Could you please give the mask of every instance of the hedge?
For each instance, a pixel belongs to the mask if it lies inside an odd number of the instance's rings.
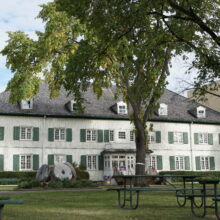
[[[167,174],[176,175],[200,175],[205,177],[201,177],[199,178],[214,179],[220,179],[220,171],[163,171],[158,174],[163,175]],[[172,178],[172,181],[175,182],[181,182],[182,180],[182,178]]]
[[[36,173],[38,172],[34,171],[19,171],[21,172],[17,171],[19,172],[7,171],[2,171],[4,172],[0,172],[0,178],[14,178],[23,179],[30,178],[34,178],[36,177]]]

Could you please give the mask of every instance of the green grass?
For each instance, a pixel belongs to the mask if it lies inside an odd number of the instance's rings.
[[[160,219],[167,220],[175,220],[198,219],[200,218],[193,217],[191,213],[189,200],[186,207],[182,208],[177,208],[176,198],[173,192],[144,192],[140,194],[140,207],[136,210],[126,210],[120,209],[117,205],[117,193],[110,191],[70,191],[68,192],[41,192],[17,194],[8,195],[13,199],[20,199],[25,200],[25,204],[21,205],[7,205],[4,209],[4,220],[72,220],[76,219],[83,220],[90,219],[105,220],[145,220],[145,219],[149,220],[153,219],[160,220]],[[214,215],[214,210],[210,210],[206,218],[202,219],[216,219]]]

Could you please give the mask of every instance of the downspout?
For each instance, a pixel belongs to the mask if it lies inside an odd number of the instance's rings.
[[[41,139],[42,137],[42,152],[41,161],[41,165],[46,164],[44,163],[44,159],[45,151],[44,153],[45,145],[45,141],[46,139],[45,135],[46,121],[46,115],[44,115],[43,120],[42,136]]]
[[[192,127],[193,123],[192,121],[189,125],[190,140],[190,148],[191,162],[191,170],[194,171],[193,155],[193,142]]]

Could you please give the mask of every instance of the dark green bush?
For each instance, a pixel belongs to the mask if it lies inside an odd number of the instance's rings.
[[[64,179],[62,182],[64,188],[72,188],[74,184],[74,182],[73,181],[68,179]]]
[[[63,188],[63,184],[61,180],[57,179],[55,179],[51,180],[48,184],[48,187],[56,189],[61,188]]]
[[[28,189],[36,187],[40,187],[41,185],[40,181],[35,179],[27,179],[22,181],[18,184],[18,188],[22,188],[25,189],[30,188]]]
[[[220,179],[220,172],[218,171],[163,171],[158,174],[165,175],[163,174],[179,175],[198,175],[205,176],[200,178],[213,179]],[[172,178],[172,181],[175,182],[181,182],[182,180],[182,178]]]
[[[4,171],[0,172],[0,178],[16,178],[21,179],[30,178],[34,178],[36,177],[36,173],[38,172],[34,171],[19,171],[21,172],[17,171],[19,172],[7,171]]]
[[[80,188],[87,187],[91,187],[95,186],[93,182],[89,180],[78,180],[72,184],[72,188]]]

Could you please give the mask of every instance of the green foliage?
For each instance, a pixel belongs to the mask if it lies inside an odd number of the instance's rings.
[[[220,172],[218,171],[206,171],[202,172],[192,171],[163,171],[158,174],[165,175],[163,174],[179,175],[198,175],[205,176],[202,178],[210,179],[220,179]],[[172,178],[172,181],[175,182],[182,182],[182,178]],[[201,178],[203,177],[199,177]]]
[[[36,187],[40,187],[41,185],[40,181],[35,179],[27,179],[23,181],[22,181],[18,184],[18,188],[29,189]]]
[[[63,188],[63,184],[61,180],[57,179],[55,179],[51,180],[48,184],[48,187],[56,189],[61,188]]]
[[[75,169],[77,176],[77,180],[86,179],[84,180],[89,180],[89,174],[86,170],[86,167],[85,166],[81,164],[78,166],[78,164],[74,163],[72,164]]]
[[[20,172],[6,171],[2,171],[4,172],[0,172],[0,178],[16,178],[20,179],[31,178],[35,178],[36,176],[36,171],[24,171]]]

